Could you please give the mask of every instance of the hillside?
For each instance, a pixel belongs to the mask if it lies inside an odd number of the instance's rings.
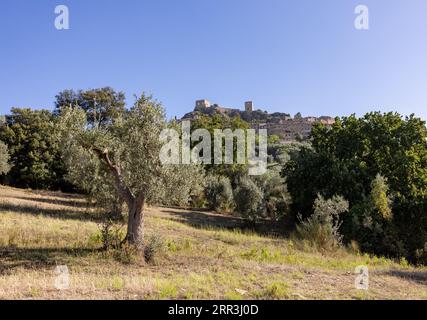
[[[427,299],[427,268],[413,268],[403,262],[399,264],[386,259],[355,254],[343,249],[333,254],[323,255],[288,239],[270,237],[239,229],[242,225],[240,220],[211,213],[168,208],[148,208],[146,237],[155,234],[160,235],[165,247],[152,264],[146,264],[130,253],[104,252],[99,250],[99,227],[96,216],[88,207],[83,197],[51,192],[40,192],[0,187],[0,299],[88,299],[126,298],[131,299],[193,299],[361,299]],[[56,265],[67,265],[70,271],[70,289],[59,292],[53,285],[55,277],[54,269]],[[357,265],[368,265],[370,273],[370,287],[368,291],[355,290],[354,285],[355,276],[354,270]]]

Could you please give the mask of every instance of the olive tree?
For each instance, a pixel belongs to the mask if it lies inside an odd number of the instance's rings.
[[[136,244],[142,240],[144,223],[144,205],[162,202],[173,190],[181,192],[173,199],[182,202],[185,197],[190,198],[193,184],[197,183],[198,177],[201,173],[196,166],[162,165],[159,156],[162,144],[159,138],[162,129],[166,128],[167,124],[163,107],[151,97],[143,94],[136,101],[134,106],[115,119],[108,126],[89,123],[84,110],[75,106],[62,110],[60,120],[65,161],[70,172],[69,176],[76,180],[81,180],[81,185],[93,192],[110,192],[112,198],[116,197],[127,205],[128,215],[127,235],[124,240],[131,244]],[[83,172],[88,169],[95,170]]]

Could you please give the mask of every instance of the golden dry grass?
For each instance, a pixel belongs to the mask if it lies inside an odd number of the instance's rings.
[[[210,213],[167,208],[148,208],[146,223],[146,238],[155,235],[162,238],[164,247],[153,263],[147,264],[132,252],[104,252],[100,250],[98,217],[90,210],[83,197],[51,192],[40,192],[0,187],[0,299],[427,299],[427,269],[410,267],[405,263],[397,263],[386,259],[353,253],[344,249],[325,255],[290,240],[264,236],[242,230],[240,220]],[[370,273],[370,288],[366,291],[354,289],[354,270],[357,265],[368,265]],[[56,275],[54,271],[57,265],[67,265],[70,271],[70,287],[66,290],[57,290],[54,286]]]

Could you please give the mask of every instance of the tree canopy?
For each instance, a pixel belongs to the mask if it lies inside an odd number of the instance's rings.
[[[305,147],[287,164],[284,173],[288,178],[289,187],[293,196],[295,209],[302,212],[307,212],[319,192],[329,197],[337,194],[341,194],[352,203],[359,201],[370,192],[372,182],[379,173],[386,178],[393,196],[404,198],[425,197],[427,193],[427,133],[425,122],[413,116],[404,119],[396,113],[383,114],[375,112],[358,119],[355,115],[338,119],[331,128],[320,124],[314,126],[311,136],[312,147]]]
[[[85,111],[87,118],[88,124],[105,125],[111,123],[112,120],[120,116],[125,110],[125,94],[122,92],[117,92],[110,87],[94,89],[73,91],[75,90],[65,90],[59,93],[56,97],[54,114],[59,115],[65,109],[70,107],[73,108],[77,106]]]
[[[4,141],[9,148],[10,160],[13,165],[9,173],[11,183],[19,187],[44,188],[60,188],[63,184],[62,177],[64,173],[64,169],[60,157],[59,146],[56,136],[56,122],[52,114],[46,110],[34,110],[28,109],[12,108],[11,113],[6,116],[6,121],[0,128],[0,139]]]
[[[143,237],[144,207],[146,203],[153,204],[158,203],[167,198],[171,198],[178,202],[189,202],[192,189],[199,183],[201,174],[198,166],[162,165],[159,157],[162,144],[159,138],[162,129],[166,128],[165,114],[162,106],[151,97],[142,94],[137,100],[132,108],[118,116],[113,122],[107,125],[97,126],[90,125],[84,109],[76,107],[63,109],[61,113],[62,146],[70,176],[76,184],[84,167],[91,166],[96,169],[94,178],[81,180],[87,189],[100,189],[95,183],[106,185],[109,190],[114,191],[112,195],[122,200],[128,206],[128,229],[126,240],[131,243],[137,243]]]
[[[6,174],[9,172],[10,168],[9,160],[10,156],[9,155],[7,146],[1,141],[0,142],[0,175]]]
[[[349,201],[351,209],[345,220],[343,227],[349,241],[351,237],[361,242],[364,248],[382,254],[405,255],[413,256],[415,249],[427,243],[427,236],[425,232],[416,233],[417,240],[409,239],[407,220],[411,214],[412,218],[411,223],[427,230],[425,204],[427,196],[427,131],[425,122],[412,115],[405,118],[396,113],[386,113],[372,112],[359,119],[354,115],[349,117],[337,118],[335,124],[330,127],[319,124],[315,125],[311,134],[311,146],[302,146],[298,152],[294,152],[281,173],[286,177],[289,191],[292,195],[294,216],[300,213],[306,216],[312,214],[312,205],[318,193],[330,199],[335,195],[341,195]],[[402,208],[412,207],[411,212]]]

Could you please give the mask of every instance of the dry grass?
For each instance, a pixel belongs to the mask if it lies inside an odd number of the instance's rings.
[[[147,214],[147,237],[153,234],[160,235],[165,247],[152,264],[144,263],[142,257],[134,256],[132,252],[103,252],[99,250],[99,219],[88,207],[84,199],[76,196],[50,192],[36,192],[0,187],[0,299],[243,299],[427,299],[427,269],[411,267],[404,263],[397,263],[386,259],[355,254],[344,249],[332,254],[324,255],[291,240],[264,236],[243,230],[241,220],[209,213],[166,208],[149,208]],[[368,265],[370,272],[370,287],[367,292],[354,289],[354,268],[359,265]],[[68,290],[57,290],[54,286],[55,275],[54,268],[58,265],[67,265],[70,271],[70,286]]]

